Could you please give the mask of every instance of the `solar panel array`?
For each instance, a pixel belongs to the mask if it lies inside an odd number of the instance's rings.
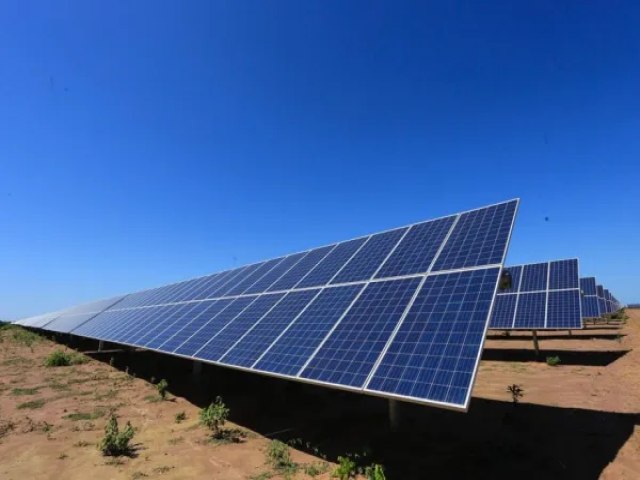
[[[508,267],[504,269],[511,274],[511,286],[498,291],[489,327],[493,329],[523,329],[530,330],[553,329],[582,329],[580,288],[577,259],[570,259]]]
[[[598,299],[595,277],[585,277],[580,279],[580,285],[582,296],[581,300],[582,302],[582,314],[583,318],[599,318],[604,312],[601,311]]]
[[[70,332],[77,335],[135,346],[239,369],[382,396],[459,409],[467,407],[500,274],[519,201],[515,200],[302,252],[102,302],[103,310],[97,314],[90,308],[66,311],[49,320],[30,325]]]

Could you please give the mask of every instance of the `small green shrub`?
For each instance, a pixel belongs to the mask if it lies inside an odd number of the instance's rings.
[[[35,400],[19,404],[16,409],[38,409],[44,406],[46,400],[40,399],[36,400]]]
[[[303,470],[305,474],[311,477],[315,477],[323,474],[327,472],[329,468],[329,464],[325,462],[315,462],[313,463],[304,465]]]
[[[268,446],[266,454],[268,463],[280,474],[284,476],[286,480],[291,477],[298,470],[298,465],[292,461],[288,445],[278,440],[272,440]]]
[[[223,402],[221,397],[218,396],[215,401],[205,408],[200,411],[200,423],[211,430],[212,430],[214,438],[222,438],[222,428],[225,424],[230,411]]]
[[[340,456],[338,458],[338,465],[332,474],[332,478],[337,478],[340,480],[348,480],[355,477],[357,473],[357,467],[355,462],[348,456],[344,457]]]
[[[367,479],[368,480],[386,480],[386,477],[384,473],[384,469],[382,465],[377,464],[373,464],[366,467],[364,473]]]
[[[40,387],[36,387],[32,388],[16,388],[12,389],[12,394],[16,396],[31,395],[38,393]]]
[[[515,406],[524,395],[524,391],[519,384],[513,384],[507,387],[507,391],[512,395],[512,402],[514,406]]]
[[[548,356],[550,357],[546,357],[546,361],[547,365],[552,366],[556,366],[560,364],[561,362],[560,357],[558,356]]]
[[[50,367],[57,367],[75,365],[86,363],[89,359],[87,357],[81,354],[73,353],[69,353],[62,350],[56,350],[48,356],[45,360],[45,366]]]
[[[135,433],[129,421],[122,432],[119,431],[118,423],[115,415],[112,414],[105,427],[105,433],[98,446],[104,456],[113,456],[130,455],[132,452],[129,444]]]
[[[186,413],[184,411],[177,413],[175,416],[175,423],[179,423],[178,424],[185,420],[186,420]]]
[[[74,421],[81,421],[94,420],[103,417],[107,413],[104,409],[97,408],[92,412],[78,412],[67,414],[62,418],[68,419]]]
[[[164,378],[157,383],[156,387],[159,394],[162,400],[165,400],[166,398],[168,386],[168,383]]]
[[[54,367],[67,366],[71,365],[71,355],[61,350],[56,350],[48,356],[45,360],[45,367]]]

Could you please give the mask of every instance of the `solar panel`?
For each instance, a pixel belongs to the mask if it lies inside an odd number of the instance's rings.
[[[595,277],[585,277],[580,279],[580,287],[582,294],[582,312],[583,318],[599,318],[603,312],[600,309],[600,305],[597,294],[596,281]]]
[[[459,409],[467,408],[488,321],[519,201],[515,200],[387,231],[129,295],[70,329],[76,335],[151,349],[224,366],[333,387]]]
[[[528,330],[549,329],[582,329],[582,314],[583,304],[581,300],[580,283],[578,272],[578,260],[571,259],[532,264],[504,268],[511,274],[512,280],[511,285],[499,291],[496,297],[496,305],[493,310],[489,328],[494,329],[524,329]]]

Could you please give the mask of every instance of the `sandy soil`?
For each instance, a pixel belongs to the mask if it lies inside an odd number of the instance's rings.
[[[280,478],[266,463],[265,449],[271,438],[303,440],[299,450],[291,449],[294,460],[300,464],[323,463],[313,452],[323,452],[330,462],[349,452],[368,456],[361,463],[384,463],[389,480],[435,478],[568,478],[640,479],[640,310],[630,310],[627,324],[596,325],[572,334],[557,332],[540,334],[541,353],[536,359],[529,331],[505,336],[500,332],[489,332],[470,410],[465,414],[403,403],[400,432],[389,432],[385,400],[257,376],[206,365],[197,381],[190,377],[191,363],[150,352],[111,351],[91,354],[89,363],[67,367],[45,368],[42,360],[59,346],[46,339],[29,347],[12,341],[6,334],[0,346],[0,479],[83,479],[198,478],[221,479]],[[104,458],[96,448],[110,410],[115,411],[121,422],[129,420],[137,428],[135,458]],[[230,428],[244,432],[241,443],[218,444],[210,442],[206,432],[198,423],[198,411],[220,393],[232,410]],[[169,379],[171,401],[158,401],[151,377]],[[525,390],[523,398],[515,407],[505,387],[515,383]],[[80,351],[94,350],[96,344],[87,341],[72,345]],[[546,356],[559,356],[559,366],[549,366],[545,361]],[[178,425],[174,415],[184,410],[188,419]],[[329,479],[333,464],[315,478]],[[26,408],[23,403],[40,400],[45,403]],[[312,478],[300,470],[293,478]]]

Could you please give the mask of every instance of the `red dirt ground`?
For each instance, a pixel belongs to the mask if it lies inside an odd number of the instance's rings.
[[[327,472],[314,478],[328,479],[334,465],[312,455],[316,446],[331,461],[349,452],[367,452],[368,460],[385,464],[388,480],[435,478],[568,478],[640,479],[640,310],[628,310],[628,323],[591,326],[580,332],[552,332],[540,334],[541,357],[536,362],[530,333],[524,332],[505,337],[499,332],[489,332],[469,412],[465,414],[403,403],[401,431],[388,431],[386,402],[381,399],[319,388],[206,366],[197,384],[188,377],[189,362],[147,352],[119,352],[92,354],[89,363],[67,367],[45,368],[42,360],[59,346],[45,339],[29,347],[14,341],[8,331],[3,331],[0,346],[0,479],[77,479],[206,478],[221,479],[280,478],[266,462],[265,450],[271,437],[283,440],[302,438],[305,452],[292,449],[293,460],[300,464],[325,465]],[[198,424],[198,411],[219,393],[232,409],[232,428],[245,432],[241,443],[219,444],[209,442],[206,431]],[[122,422],[130,420],[136,429],[136,457],[116,460],[102,456],[96,447],[111,409]],[[149,381],[152,375],[169,379],[171,401],[155,401],[156,391]],[[514,407],[506,387],[515,383],[524,388],[524,398]],[[560,365],[548,366],[543,359],[558,355]],[[43,400],[30,409],[17,407],[32,400]],[[175,415],[184,410],[188,419],[176,424]],[[75,420],[66,416],[79,412],[90,418]],[[312,478],[300,469],[292,478]],[[75,345],[81,350],[96,347],[86,343]]]

